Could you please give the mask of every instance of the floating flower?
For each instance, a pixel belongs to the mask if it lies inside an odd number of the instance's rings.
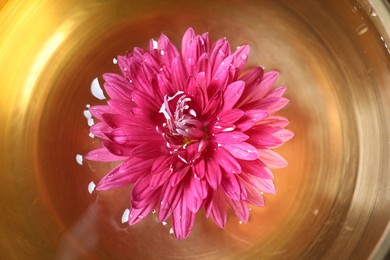
[[[131,205],[128,222],[135,225],[156,208],[158,220],[164,223],[171,215],[174,234],[179,239],[188,237],[192,229],[197,212],[204,206],[207,217],[211,217],[218,226],[224,227],[227,221],[227,211],[229,206],[241,221],[248,222],[249,205],[264,206],[263,193],[275,194],[273,175],[269,169],[285,167],[288,163],[272,150],[292,138],[293,134],[285,128],[289,122],[284,118],[272,115],[287,104],[288,100],[282,96],[287,87],[273,88],[279,73],[275,71],[265,73],[260,66],[243,73],[249,51],[249,45],[240,46],[233,54],[227,39],[219,39],[212,46],[208,34],[195,35],[193,28],[189,28],[182,39],[181,54],[165,35],[161,35],[158,41],[150,40],[148,50],[137,48],[123,56],[118,56],[117,62],[122,74],[107,73],[103,75],[105,92],[110,97],[106,105],[91,106],[89,111],[99,121],[90,128],[93,135],[102,139],[102,147],[85,154],[85,159],[104,162],[117,161],[122,162],[109,172],[96,186],[96,190],[108,190],[132,184]]]

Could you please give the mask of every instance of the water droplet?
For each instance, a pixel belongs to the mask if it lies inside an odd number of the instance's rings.
[[[94,124],[94,119],[93,118],[89,118],[88,121],[88,126],[93,126]]]
[[[125,209],[125,211],[123,213],[121,220],[122,223],[124,223],[128,222],[129,218],[130,209],[129,211],[129,209]]]
[[[92,193],[95,189],[96,186],[94,182],[93,181],[89,183],[88,187],[88,191],[91,195]]]
[[[169,234],[173,234],[174,233],[173,228],[170,228],[169,233]]]
[[[117,62],[118,62],[116,58],[113,58],[113,64],[117,64]]]
[[[167,222],[163,221],[162,224],[163,226],[167,225]]]
[[[95,137],[93,133],[90,132],[89,135],[90,138],[94,138]]]
[[[158,42],[156,40],[152,39],[153,50],[154,49],[158,49]]]
[[[76,156],[76,161],[79,165],[83,165],[83,159],[82,155],[78,154]]]
[[[83,113],[85,117],[87,120],[93,117],[92,116],[92,115],[89,110],[84,110]]]
[[[101,100],[103,100],[107,98],[105,97],[102,89],[99,83],[98,78],[96,78],[92,81],[91,86],[91,92],[93,96]]]

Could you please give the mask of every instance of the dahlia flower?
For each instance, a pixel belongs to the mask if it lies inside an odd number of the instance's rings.
[[[279,75],[276,71],[264,72],[260,66],[243,73],[248,57],[249,45],[239,46],[232,54],[229,43],[224,37],[211,44],[208,33],[197,35],[190,27],[182,38],[181,53],[163,33],[157,41],[151,39],[147,50],[137,48],[123,56],[118,56],[117,61],[121,74],[109,73],[103,75],[105,91],[109,98],[106,105],[90,106],[89,111],[99,122],[90,127],[91,134],[101,139],[102,146],[85,155],[85,159],[104,162],[120,161],[96,186],[96,190],[108,190],[133,184],[130,199],[129,225],[137,223],[154,210],[160,223],[171,217],[174,234],[177,239],[187,238],[192,230],[196,214],[204,207],[207,217],[211,217],[218,226],[224,227],[227,221],[227,213],[229,206],[241,221],[248,222],[249,205],[264,206],[263,193],[276,193],[270,169],[285,167],[288,163],[272,150],[292,138],[293,134],[285,128],[289,122],[284,118],[272,115],[287,104],[288,100],[282,96],[287,87],[273,87]]]

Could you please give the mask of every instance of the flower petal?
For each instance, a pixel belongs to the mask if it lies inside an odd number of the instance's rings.
[[[155,202],[154,204],[152,199],[152,203],[146,203],[145,207],[141,208],[131,208],[129,215],[129,218],[128,223],[131,225],[133,225],[139,222],[145,218],[155,207]]]
[[[235,158],[222,147],[218,147],[214,152],[213,156],[213,160],[214,160],[226,171],[233,174],[239,174],[241,171],[241,167],[240,165]]]
[[[162,187],[158,201],[159,205],[158,206],[158,218],[160,222],[164,221],[170,216],[173,211],[177,206],[179,201],[183,196],[183,187],[184,186],[180,185],[173,186],[168,183],[167,183]]]
[[[247,196],[247,193],[245,188],[237,178],[236,175],[231,174],[227,174],[225,178],[222,181],[222,187],[225,192],[225,194],[233,200],[245,200]]]
[[[249,174],[256,176],[260,178],[268,179],[272,179],[273,177],[273,175],[271,171],[266,167],[264,163],[259,160],[254,160],[250,161],[242,161],[241,164],[243,171],[244,171]]]
[[[290,131],[286,129],[283,129],[279,131],[273,134],[273,135],[279,139],[283,142],[287,142],[288,141],[294,137],[294,134]]]
[[[249,138],[247,135],[239,131],[233,131],[231,132],[223,132],[214,134],[210,139],[212,142],[220,144],[236,144],[241,143]]]
[[[84,156],[85,159],[93,161],[107,162],[120,161],[125,159],[127,157],[118,156],[111,153],[105,146],[98,148],[89,152],[85,155]]]
[[[218,226],[222,228],[226,225],[227,219],[227,206],[225,198],[221,191],[215,191],[212,197],[207,201],[205,206],[206,210],[206,217],[207,217],[211,216],[213,220]]]
[[[163,148],[164,150],[163,145],[162,145],[158,143],[144,143],[137,146],[132,150],[131,155],[136,157],[145,158],[155,158],[161,155],[162,153]]]
[[[177,239],[184,239],[188,237],[193,227],[194,222],[195,218],[195,214],[189,210],[184,199],[182,197],[173,212],[172,220],[174,233]]]
[[[223,96],[224,104],[222,110],[223,111],[225,111],[233,108],[234,106],[240,98],[245,88],[245,82],[240,80],[232,83],[227,86]]]
[[[221,183],[222,177],[222,173],[220,167],[216,161],[212,159],[208,160],[207,159],[206,165],[207,167],[206,174],[205,174],[207,182],[208,182],[212,189],[217,190],[219,187]]]
[[[267,165],[267,167],[272,168],[282,168],[286,167],[288,163],[287,162],[284,158],[275,152],[269,149],[263,149],[259,150],[259,157],[261,161]]]
[[[228,152],[236,158],[238,159],[245,160],[255,160],[259,157],[259,153],[256,147],[253,146],[248,143],[244,142],[240,143],[234,144],[228,144],[223,146]]]
[[[227,199],[227,200],[233,211],[240,220],[244,222],[248,222],[249,216],[249,209],[246,201],[241,200],[237,200]]]

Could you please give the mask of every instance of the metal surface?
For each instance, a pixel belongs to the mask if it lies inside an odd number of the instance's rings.
[[[390,217],[389,137],[390,133],[390,70],[389,39],[382,22],[388,10],[377,10],[364,1],[331,0],[227,1],[50,1],[15,1],[0,2],[0,85],[2,90],[0,98],[0,162],[1,170],[0,208],[0,259],[112,259],[116,258],[143,259],[364,259],[371,257],[379,259],[386,253],[388,244],[387,229]],[[86,105],[100,103],[88,92],[91,81],[105,72],[118,70],[111,62],[114,57],[136,46],[146,46],[148,39],[164,32],[178,45],[187,26],[193,26],[198,33],[209,31],[214,40],[226,36],[234,46],[247,42],[252,46],[249,64],[279,69],[281,73],[279,84],[288,86],[287,97],[292,101],[281,113],[292,121],[289,127],[297,136],[279,151],[289,162],[289,168],[275,171],[278,194],[266,197],[266,207],[252,209],[249,223],[241,224],[231,214],[224,231],[200,214],[189,240],[177,241],[169,232],[170,225],[162,226],[153,215],[136,225],[130,227],[120,222],[123,210],[127,207],[129,189],[89,194],[87,188],[89,181],[97,182],[111,166],[103,164],[84,163],[81,167],[75,161],[75,154],[83,154],[98,144],[88,137],[88,127],[82,113]]]

